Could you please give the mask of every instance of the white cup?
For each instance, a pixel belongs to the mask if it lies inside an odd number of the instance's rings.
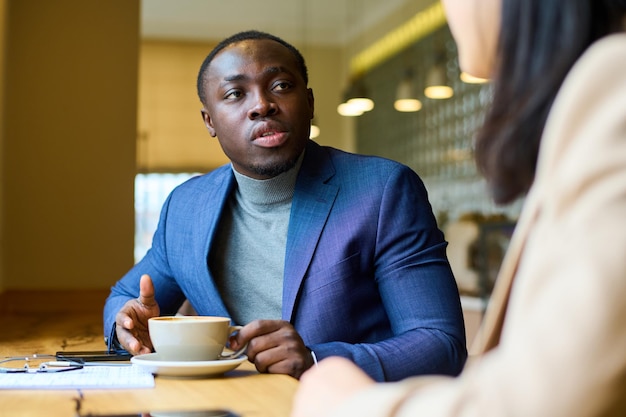
[[[224,349],[230,335],[239,330],[242,326],[230,326],[230,318],[213,316],[164,316],[149,318],[148,323],[149,334],[154,348],[160,359],[171,361],[208,361],[222,359],[231,359],[239,356],[244,352],[246,345],[237,351],[227,355],[223,354]]]

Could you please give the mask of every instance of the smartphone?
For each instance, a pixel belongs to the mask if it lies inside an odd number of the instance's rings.
[[[122,414],[80,414],[80,417],[241,417],[240,415],[228,410],[216,409],[209,409],[211,410],[181,411],[168,411],[158,412],[156,411],[144,413]]]
[[[109,361],[128,361],[133,355],[125,350],[119,350],[83,351],[58,351],[55,355],[58,360],[68,360],[81,363]]]

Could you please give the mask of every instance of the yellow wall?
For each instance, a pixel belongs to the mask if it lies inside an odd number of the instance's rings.
[[[140,54],[139,103],[137,157],[137,165],[140,171],[206,171],[221,165],[227,161],[216,140],[210,137],[203,123],[200,112],[202,107],[195,93],[195,83],[196,75],[202,61],[212,46],[207,44],[164,41],[145,41],[141,43]]]
[[[0,0],[0,219],[3,218],[3,207],[4,203],[3,188],[3,166],[2,162],[3,158],[2,152],[4,139],[4,83],[5,65],[6,11],[7,0]],[[3,234],[3,222],[0,220],[0,294],[4,287],[3,248],[4,241]]]
[[[2,198],[1,237],[3,243],[1,273],[3,290],[90,289],[109,288],[133,263],[133,234],[134,228],[133,185],[135,161],[138,55],[139,45],[139,0],[109,0],[101,2],[78,0],[2,0],[6,7],[7,26],[5,67],[2,94],[4,105],[1,165],[2,169]]]
[[[321,130],[320,136],[314,140],[321,144],[331,146],[348,151],[354,151],[356,147],[352,133],[353,119],[340,116],[337,112],[337,106],[342,101],[347,74],[346,69],[341,63],[345,53],[343,49],[332,47],[313,47],[303,48],[303,53],[308,64],[310,85],[314,92],[315,100],[315,119]]]
[[[200,113],[201,106],[195,90],[197,73],[202,62],[216,43],[204,43],[146,40],[141,43],[139,89],[139,129],[137,153],[137,163],[139,171],[207,171],[228,162],[215,138],[210,137],[203,123]],[[301,49],[309,68],[310,85],[313,89],[316,100],[315,108],[316,120],[321,129],[321,134],[315,141],[347,150],[353,150],[350,135],[346,134],[345,125],[347,121],[336,113],[336,107],[341,98],[341,86],[344,81],[341,76],[342,48],[333,47],[310,47]]]

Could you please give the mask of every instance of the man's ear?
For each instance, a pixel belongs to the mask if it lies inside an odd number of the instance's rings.
[[[212,120],[207,110],[203,108],[201,111],[201,116],[202,114],[203,121],[209,132],[212,137],[216,137],[216,132],[212,124]]]
[[[314,96],[312,88],[308,88],[307,94],[308,98],[309,105],[310,109],[310,119],[311,121],[314,117]]]

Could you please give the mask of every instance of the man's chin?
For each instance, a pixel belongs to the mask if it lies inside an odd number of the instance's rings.
[[[252,171],[258,175],[262,177],[271,178],[275,177],[283,173],[288,171],[295,166],[295,162],[291,163],[287,163],[263,166],[256,166],[252,167]]]
[[[253,172],[259,176],[267,178],[271,178],[275,177],[292,169],[296,164],[300,155],[296,155],[296,156],[286,160],[280,161],[276,161],[272,163],[268,163],[263,165],[255,165],[248,168]]]

